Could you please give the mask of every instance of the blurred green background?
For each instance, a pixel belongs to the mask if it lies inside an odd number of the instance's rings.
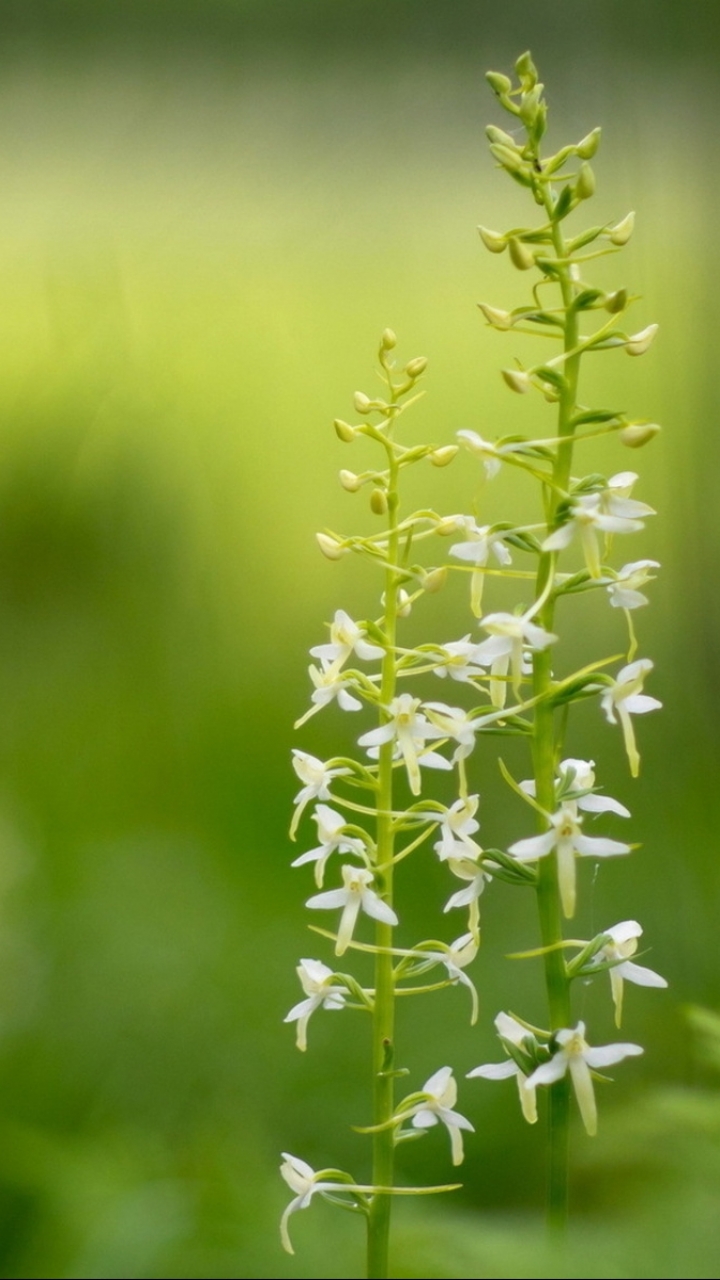
[[[484,327],[474,304],[516,305],[527,282],[482,249],[474,227],[519,224],[532,212],[487,156],[482,126],[501,121],[483,79],[531,46],[552,104],[550,142],[563,143],[603,124],[593,221],[638,214],[636,238],[596,278],[643,293],[635,328],[658,320],[661,337],[644,361],[605,356],[591,373],[598,399],[663,423],[663,435],[642,454],[597,449],[592,466],[642,471],[638,494],[662,513],[626,554],[663,561],[651,608],[635,617],[666,711],[639,724],[644,774],[631,784],[617,736],[591,708],[579,717],[571,754],[595,757],[608,791],[630,805],[640,852],[583,880],[583,930],[637,916],[670,992],[628,991],[625,1035],[648,1049],[603,1093],[597,1142],[575,1136],[574,1229],[565,1261],[549,1257],[541,1240],[542,1136],[523,1125],[511,1085],[461,1084],[460,1106],[476,1124],[457,1198],[397,1206],[397,1276],[716,1276],[720,1120],[716,1072],[686,1018],[688,1004],[717,1008],[719,684],[717,298],[718,35],[713,5],[671,0],[491,0],[5,0],[0,11],[0,973],[0,1275],[78,1277],[354,1276],[362,1273],[361,1225],[321,1204],[293,1220],[297,1259],[280,1254],[276,1222],[288,1196],[276,1173],[281,1149],[366,1176],[367,1142],[348,1128],[367,1119],[365,1026],[352,1017],[314,1019],[305,1058],[281,1018],[300,995],[293,969],[300,955],[326,955],[301,912],[310,877],[289,872],[290,746],[333,754],[348,726],[332,711],[292,735],[308,697],[307,653],[336,607],[372,614],[377,586],[357,561],[331,566],[316,553],[315,528],[369,529],[367,508],[337,486],[338,467],[361,465],[331,432],[333,416],[352,417],[352,391],[373,391],[372,352],[386,324],[398,331],[402,356],[428,355],[427,398],[414,414],[413,438],[450,442],[456,429],[551,431],[551,414],[506,392],[497,373],[521,347]],[[536,972],[502,960],[507,950],[534,945],[532,905],[499,888],[487,905],[479,1027],[469,1032],[462,990],[423,1006],[419,1027],[403,1016],[401,1052],[418,1084],[447,1060],[459,1073],[498,1056],[491,1020],[502,1006],[543,1020]],[[486,843],[518,837],[522,815],[498,792],[491,749],[479,757]],[[619,649],[618,621],[579,602],[569,661]],[[431,868],[431,885],[405,883],[408,938],[435,934],[448,881]],[[469,461],[423,479],[438,507],[470,511],[478,478]],[[436,1131],[403,1153],[402,1178],[441,1180],[449,1173],[445,1136]],[[447,641],[470,626],[458,591],[430,603],[423,636]],[[615,1038],[604,982],[579,996],[601,1043]],[[508,487],[487,495],[494,515],[508,502]]]

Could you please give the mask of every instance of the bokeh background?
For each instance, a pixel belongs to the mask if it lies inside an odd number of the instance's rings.
[[[3,0],[0,21],[0,1275],[76,1277],[354,1276],[362,1273],[361,1224],[320,1203],[293,1220],[297,1259],[280,1254],[276,1221],[289,1195],[277,1176],[280,1149],[366,1175],[366,1142],[348,1127],[367,1119],[366,1027],[352,1016],[315,1018],[304,1058],[281,1019],[299,994],[293,968],[300,955],[327,955],[302,916],[309,876],[290,871],[291,745],[322,755],[337,751],[348,726],[332,712],[291,733],[308,700],[307,653],[336,607],[372,614],[377,585],[356,560],[332,566],[316,553],[315,528],[371,529],[372,516],[337,484],[338,467],[363,465],[332,434],[333,416],[352,417],[352,391],[373,391],[373,349],[385,325],[396,328],[403,356],[428,355],[427,397],[415,413],[413,436],[447,443],[463,425],[486,434],[551,428],[550,412],[507,393],[497,370],[523,348],[483,327],[475,302],[518,303],[527,281],[482,249],[474,227],[515,225],[529,216],[523,194],[492,167],[482,126],[500,119],[483,78],[531,47],[550,92],[552,141],[561,144],[603,124],[594,221],[638,211],[636,238],[595,277],[642,294],[636,327],[658,320],[661,337],[642,362],[606,355],[592,370],[596,398],[663,424],[663,435],[643,453],[597,449],[592,466],[642,471],[638,494],[661,512],[627,553],[662,561],[651,608],[635,616],[665,712],[639,723],[644,773],[631,783],[616,734],[588,707],[573,730],[572,755],[595,756],[609,791],[629,804],[641,851],[584,878],[582,930],[639,917],[669,993],[628,991],[625,1035],[648,1048],[602,1092],[600,1137],[574,1139],[574,1227],[565,1261],[547,1256],[541,1230],[542,1136],[523,1125],[511,1085],[464,1084],[460,1104],[477,1125],[457,1197],[397,1206],[396,1276],[716,1276],[720,1118],[716,1025],[689,1008],[718,1009],[719,571],[717,124],[720,100],[714,6],[695,0],[546,0]],[[418,1084],[446,1060],[461,1072],[498,1056],[491,1020],[501,1006],[543,1019],[537,973],[502,957],[534,942],[532,905],[499,888],[487,910],[479,1027],[469,1031],[462,989],[403,1012],[402,1053]],[[469,460],[423,480],[438,507],[500,514],[521,499],[506,485],[486,495]],[[447,879],[424,864],[404,885],[408,938],[435,934]],[[501,791],[489,748],[479,760],[486,842],[518,837],[523,816]],[[576,605],[567,661],[619,651],[617,618]],[[445,1136],[436,1131],[403,1154],[402,1177],[439,1181],[450,1173]],[[469,627],[460,591],[430,603],[422,634],[448,640]],[[604,982],[578,996],[600,1043],[615,1038]]]

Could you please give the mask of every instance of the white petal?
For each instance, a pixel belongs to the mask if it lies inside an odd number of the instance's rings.
[[[367,891],[363,894],[362,903],[362,908],[367,915],[384,923],[397,926],[399,922],[396,914],[389,905],[383,902],[376,894],[371,891]]]
[[[541,1084],[550,1084],[559,1080],[566,1074],[568,1063],[568,1056],[562,1052],[555,1055],[550,1061],[540,1065],[527,1079],[527,1086],[533,1088]]]
[[[553,828],[545,833],[516,842],[508,848],[508,852],[519,861],[533,861],[550,853],[555,846],[556,840],[556,833]]]
[[[596,1069],[613,1065],[620,1062],[629,1056],[637,1056],[643,1054],[644,1050],[641,1046],[630,1043],[620,1043],[612,1045],[595,1047],[585,1051],[584,1058],[589,1066]]]
[[[663,977],[650,969],[627,960],[617,968],[623,978],[635,984],[648,987],[665,988],[669,985]]]
[[[574,838],[575,849],[580,856],[591,857],[606,857],[630,853],[631,848],[628,844],[603,837],[590,837],[579,835]]]
[[[494,1080],[497,1080],[509,1078],[517,1074],[519,1069],[511,1059],[498,1064],[486,1064],[478,1067],[467,1073],[467,1078],[478,1077]]]

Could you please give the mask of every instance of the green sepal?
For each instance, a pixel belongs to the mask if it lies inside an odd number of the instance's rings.
[[[623,416],[622,411],[617,411],[606,409],[591,409],[582,411],[573,417],[571,424],[573,428],[587,424],[607,423],[615,420],[620,421]]]
[[[566,251],[569,256],[594,241],[601,235],[605,228],[601,226],[597,226],[589,228],[569,242],[566,247]]]
[[[586,288],[573,300],[573,307],[575,311],[587,310],[593,308],[596,304],[600,305],[602,300],[605,296],[602,290],[595,288]]]
[[[560,392],[566,390],[567,382],[566,378],[555,369],[547,366],[541,366],[534,371],[537,377],[543,381],[548,383]]]
[[[553,209],[552,216],[553,220],[557,222],[565,218],[572,210],[574,206],[574,197],[572,188],[567,184],[562,190]]]
[[[505,536],[503,540],[519,550],[540,554],[541,550],[541,545],[539,541],[533,534],[524,531],[522,532],[510,533]]]

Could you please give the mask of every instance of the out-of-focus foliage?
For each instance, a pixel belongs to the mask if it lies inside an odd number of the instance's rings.
[[[520,1121],[512,1092],[468,1083],[460,1096],[477,1129],[456,1202],[399,1210],[395,1270],[401,1276],[714,1276],[718,1218],[708,1199],[719,1178],[717,1077],[695,1064],[683,1004],[720,1008],[717,962],[718,528],[716,148],[717,86],[705,73],[712,6],[658,4],[552,5],[309,3],[264,4],[176,1],[171,4],[8,3],[0,18],[0,509],[0,1276],[355,1276],[363,1253],[357,1223],[321,1204],[294,1220],[297,1260],[280,1255],[276,1223],[286,1198],[276,1173],[280,1150],[358,1170],[365,1148],[348,1126],[366,1120],[363,1025],[315,1018],[304,1057],[281,1018],[298,997],[293,964],[323,947],[305,931],[302,872],[289,872],[290,746],[335,751],[340,720],[329,711],[295,739],[290,725],[308,701],[307,653],[337,606],[368,613],[376,585],[351,562],[332,567],[315,552],[315,527],[367,528],[372,518],[335,480],[349,459],[328,425],[370,381],[373,345],[385,324],[397,329],[403,354],[429,356],[428,397],[415,414],[418,433],[447,443],[456,429],[521,430],[529,407],[505,391],[497,371],[513,355],[506,338],[482,327],[475,300],[511,306],[507,273],[477,242],[474,224],[511,225],[517,206],[485,156],[481,127],[494,111],[482,75],[530,45],[551,90],[553,137],[578,137],[602,122],[598,202],[609,221],[635,207],[639,226],[618,282],[646,295],[637,323],[661,322],[657,347],[640,363],[619,358],[602,399],[662,422],[664,433],[643,455],[643,493],[662,513],[635,546],[664,565],[637,625],[667,711],[640,726],[644,775],[631,786],[616,735],[590,708],[571,750],[601,759],[608,790],[630,806],[643,851],[597,878],[594,924],[637,915],[671,992],[629,993],[624,1033],[648,1046],[644,1061],[602,1094],[598,1143],[576,1136],[576,1227],[565,1264],[549,1258],[539,1229],[541,1140]],[[460,1074],[495,1054],[492,1018],[527,981],[503,955],[527,944],[527,924],[500,889],[485,924],[480,1025],[470,1033],[461,991],[448,996],[433,1037]],[[448,511],[496,501],[465,462],[431,476]],[[401,1053],[423,1079],[440,1065],[424,1032],[404,1018]],[[436,1179],[442,1136],[431,1134],[404,1156],[407,1177]],[[445,640],[468,629],[465,601],[448,591],[432,624]],[[512,819],[493,813],[489,756],[478,781],[489,838],[506,839]],[[597,984],[585,997],[613,1035],[607,992]],[[614,445],[597,466],[631,467],[634,459]],[[421,889],[412,910],[427,925]]]

